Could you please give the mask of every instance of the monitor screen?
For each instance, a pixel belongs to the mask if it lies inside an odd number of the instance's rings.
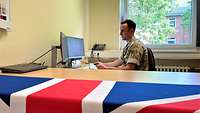
[[[62,62],[69,62],[69,60],[75,60],[80,59],[85,55],[84,52],[84,40],[81,38],[69,36],[67,36],[63,33],[61,31],[60,35],[61,45],[61,52]]]

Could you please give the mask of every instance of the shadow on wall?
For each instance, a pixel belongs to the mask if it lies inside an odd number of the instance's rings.
[[[7,35],[7,31],[3,29],[0,28],[0,40]]]

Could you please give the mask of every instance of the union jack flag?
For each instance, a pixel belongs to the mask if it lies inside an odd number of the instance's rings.
[[[105,81],[95,80],[84,80],[62,79],[48,78],[28,77],[24,77],[10,76],[0,75],[0,113],[200,113],[200,85],[161,84],[155,83],[148,83],[126,82]]]

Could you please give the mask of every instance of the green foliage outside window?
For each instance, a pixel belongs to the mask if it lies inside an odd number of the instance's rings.
[[[172,1],[174,0],[128,0],[128,18],[129,18],[135,21],[137,25],[137,28],[136,35],[138,35],[140,39],[144,41],[144,43],[149,44],[166,44],[168,37],[169,39],[171,35],[175,34],[175,28],[171,27],[170,28],[168,17],[167,19],[167,15],[175,9],[177,8],[177,5]],[[188,27],[191,23],[191,19],[190,14],[191,16],[191,11],[187,12],[185,12],[183,18],[182,16],[184,26],[188,28]]]

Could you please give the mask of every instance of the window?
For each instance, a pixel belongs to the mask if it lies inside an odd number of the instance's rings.
[[[196,16],[197,0],[121,0],[120,11],[121,9],[121,22],[124,18],[128,18],[131,19],[135,21],[137,25],[136,34],[135,32],[136,37],[140,39],[144,44],[153,48],[194,48],[196,45]],[[120,47],[124,46],[122,42]]]
[[[169,19],[169,23],[170,27],[174,27],[175,29],[176,25],[176,18],[174,17],[170,17]]]
[[[172,38],[168,38],[168,44],[176,44],[176,38],[170,37]]]

